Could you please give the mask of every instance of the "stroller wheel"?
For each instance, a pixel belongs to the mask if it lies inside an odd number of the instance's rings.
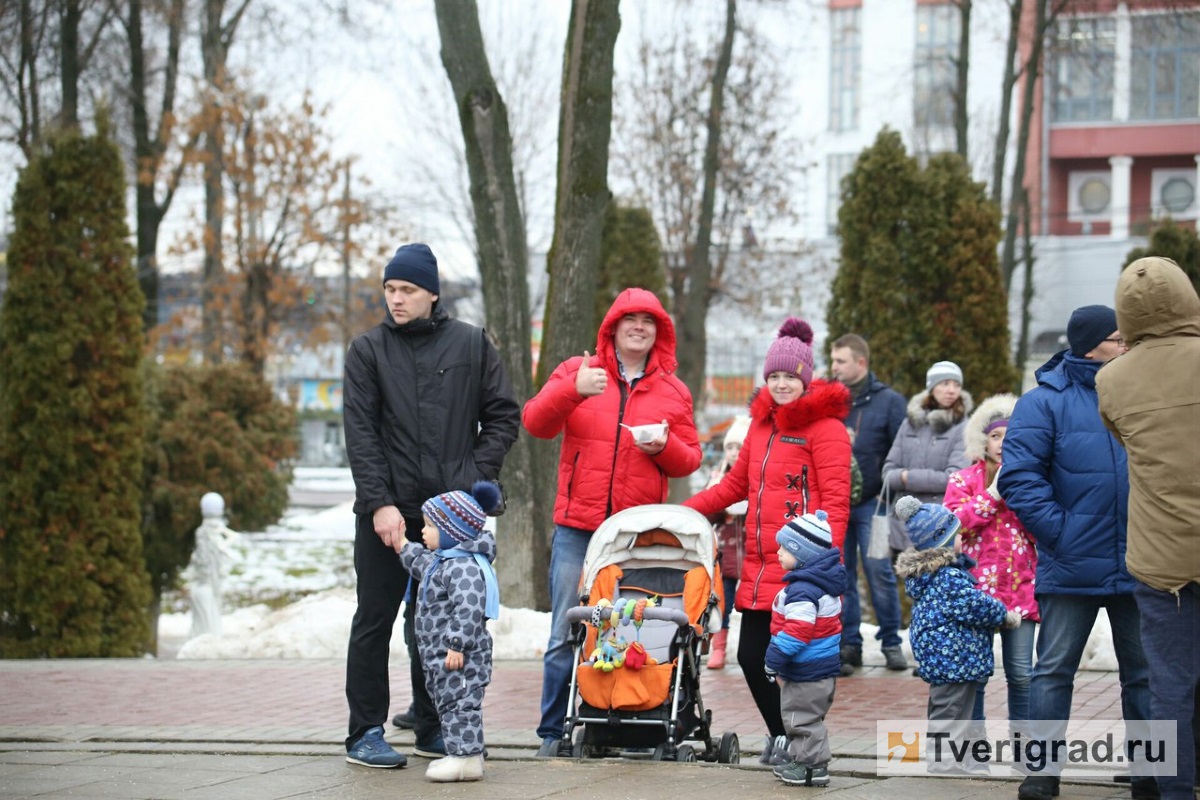
[[[696,762],[697,760],[695,749],[691,745],[685,744],[679,746],[675,759],[677,762],[684,763],[689,763]]]
[[[717,759],[718,763],[727,764],[740,764],[740,749],[739,740],[737,734],[733,732],[724,732],[721,737],[719,746]]]
[[[651,761],[662,761],[666,760],[666,748],[665,744],[659,744],[654,749],[651,755]]]

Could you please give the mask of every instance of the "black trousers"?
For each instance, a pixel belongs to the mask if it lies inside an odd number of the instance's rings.
[[[374,530],[372,515],[358,514],[356,518],[354,564],[357,577],[357,609],[353,619],[347,656],[346,693],[350,715],[346,745],[347,749],[371,727],[382,726],[389,718],[390,693],[389,678],[389,657],[392,632],[409,580],[409,574],[402,566],[398,555],[383,543]],[[432,743],[441,732],[436,710],[428,692],[420,658],[416,651],[412,631],[420,587],[414,582],[412,602],[406,604],[404,621],[405,641],[409,655],[416,739],[421,744]],[[405,519],[408,538],[418,540],[424,523],[422,519]]]
[[[780,690],[776,683],[767,679],[765,672],[765,654],[770,643],[771,611],[742,611],[737,660],[743,672],[744,678],[769,733],[773,737],[786,735],[781,712]]]

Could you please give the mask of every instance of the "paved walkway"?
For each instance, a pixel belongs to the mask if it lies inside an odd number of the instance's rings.
[[[423,759],[415,758],[409,770],[370,770],[346,764],[342,758],[345,717],[342,661],[182,661],[136,660],[0,661],[0,797],[244,798],[254,800],[295,797],[374,797],[381,792],[423,797],[570,798],[676,796],[681,786],[712,787],[723,797],[794,797],[797,790],[781,786],[748,754],[744,768],[650,763],[633,759],[582,762],[533,760],[541,681],[541,661],[498,661],[484,710],[490,759],[485,783],[437,787],[423,781]],[[1015,783],[997,779],[982,781],[923,778],[877,778],[874,770],[875,720],[924,718],[926,684],[908,674],[867,667],[857,677],[841,680],[829,722],[835,755],[833,784],[828,790],[800,790],[846,798],[886,797],[890,800],[1015,796]],[[703,672],[702,697],[714,716],[714,732],[736,731],[746,752],[761,749],[765,731],[736,668]],[[1073,719],[1110,719],[1121,714],[1115,673],[1081,673],[1076,683]],[[1111,783],[1064,785],[1063,797],[1128,798],[1128,789]],[[406,664],[393,668],[393,712],[405,709],[409,700]],[[988,703],[989,715],[1003,716],[1002,681],[995,679]],[[402,751],[411,747],[412,734],[388,727],[388,738]]]

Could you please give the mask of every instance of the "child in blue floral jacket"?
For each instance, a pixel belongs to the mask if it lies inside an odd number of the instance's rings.
[[[917,674],[930,685],[927,716],[931,723],[971,720],[978,684],[991,676],[994,667],[993,634],[998,626],[1014,627],[1021,622],[1020,612],[1009,612],[1001,602],[979,589],[970,571],[975,561],[956,551],[954,546],[960,523],[955,514],[939,504],[922,504],[916,497],[904,496],[897,501],[894,512],[904,523],[914,546],[900,554],[895,565],[896,575],[904,579],[906,592],[913,600],[909,638],[918,666]],[[953,730],[965,730],[965,726],[946,726]]]

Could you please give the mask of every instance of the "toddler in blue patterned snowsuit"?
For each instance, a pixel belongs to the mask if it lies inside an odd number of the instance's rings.
[[[483,750],[482,702],[492,671],[492,642],[485,620],[497,618],[499,610],[498,584],[492,564],[497,550],[494,535],[484,527],[487,512],[499,505],[500,491],[493,483],[477,482],[469,493],[456,490],[429,499],[422,507],[425,525],[422,531],[423,544],[408,542],[399,555],[405,567],[420,584],[421,595],[415,627],[417,647],[425,672],[427,688],[438,711],[447,755],[427,766],[426,778],[437,782],[475,780],[483,777]]]
[[[931,735],[935,729],[949,731],[953,740],[966,739],[979,682],[987,679],[994,671],[993,634],[997,627],[1020,625],[1020,612],[1008,612],[1003,603],[978,588],[970,571],[974,561],[953,548],[960,523],[955,514],[939,504],[923,504],[915,498],[907,495],[896,502],[895,513],[904,523],[914,546],[900,554],[894,567],[897,576],[905,580],[905,591],[914,600],[909,634],[919,676],[929,684],[928,717]],[[941,762],[930,764],[930,771],[954,771],[987,766]]]

